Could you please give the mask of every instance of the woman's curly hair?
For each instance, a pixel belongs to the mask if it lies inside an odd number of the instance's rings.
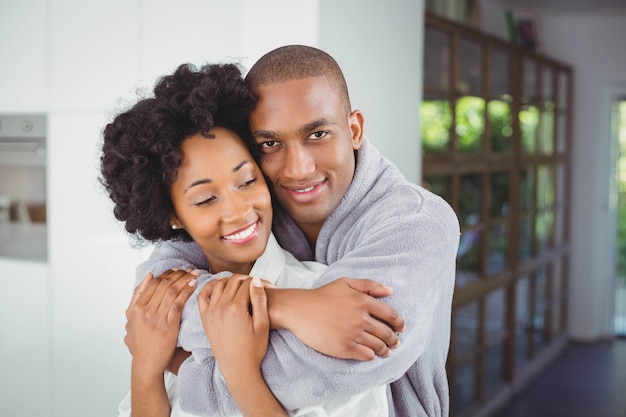
[[[105,127],[101,159],[101,180],[114,204],[114,216],[125,224],[125,228],[130,234],[151,242],[173,239],[192,240],[185,230],[172,230],[170,222],[174,213],[170,192],[171,185],[176,178],[181,161],[181,144],[186,138],[199,133],[206,136],[213,127],[221,127],[232,131],[246,142],[250,143],[248,117],[257,100],[244,82],[239,66],[233,64],[213,64],[204,66],[199,69],[190,64],[182,64],[175,72],[160,79],[154,89],[154,96],[140,101],[129,110],[117,115],[114,120]]]

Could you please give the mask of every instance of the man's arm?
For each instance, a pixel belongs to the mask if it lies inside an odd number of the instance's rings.
[[[319,287],[313,290],[272,290],[291,292],[291,297],[301,297],[289,307],[293,309],[295,319],[283,323],[286,330],[273,331],[270,336],[270,345],[262,367],[265,380],[278,400],[288,409],[304,407],[355,394],[397,380],[429,349],[427,356],[436,358],[431,368],[443,373],[448,348],[450,321],[436,323],[434,317],[448,317],[451,306],[459,235],[458,221],[449,206],[442,204],[432,210],[414,210],[400,206],[383,219],[366,219],[356,227],[362,227],[361,233],[354,245],[337,252],[337,258],[320,278]],[[340,303],[331,294],[319,292],[323,286],[339,277],[350,276],[367,276],[394,288],[394,294],[385,300],[405,318],[406,330],[401,335],[401,342],[388,358],[376,358],[370,361],[341,360],[318,353],[296,337],[299,332],[306,333],[311,322],[318,322],[324,314],[338,322],[342,318],[334,315],[333,304]],[[211,360],[201,364],[204,370],[196,369],[196,378],[204,378],[203,386],[219,400],[206,403],[209,415],[225,415],[235,410],[233,402],[219,375],[219,371]]]

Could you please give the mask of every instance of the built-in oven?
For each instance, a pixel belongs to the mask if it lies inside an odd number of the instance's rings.
[[[0,257],[28,260],[47,261],[46,170],[46,116],[42,114],[18,114],[4,115],[0,114]]]

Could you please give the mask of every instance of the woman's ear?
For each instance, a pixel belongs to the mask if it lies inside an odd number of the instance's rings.
[[[172,230],[176,230],[183,229],[183,228],[179,220],[174,216],[170,219],[170,225]]]

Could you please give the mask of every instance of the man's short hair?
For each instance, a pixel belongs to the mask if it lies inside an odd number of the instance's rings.
[[[272,50],[261,57],[252,67],[244,79],[254,92],[262,85],[284,82],[296,79],[324,76],[337,91],[343,103],[347,113],[351,113],[351,106],[346,82],[343,74],[335,59],[325,52],[313,47],[301,45],[288,45]]]

